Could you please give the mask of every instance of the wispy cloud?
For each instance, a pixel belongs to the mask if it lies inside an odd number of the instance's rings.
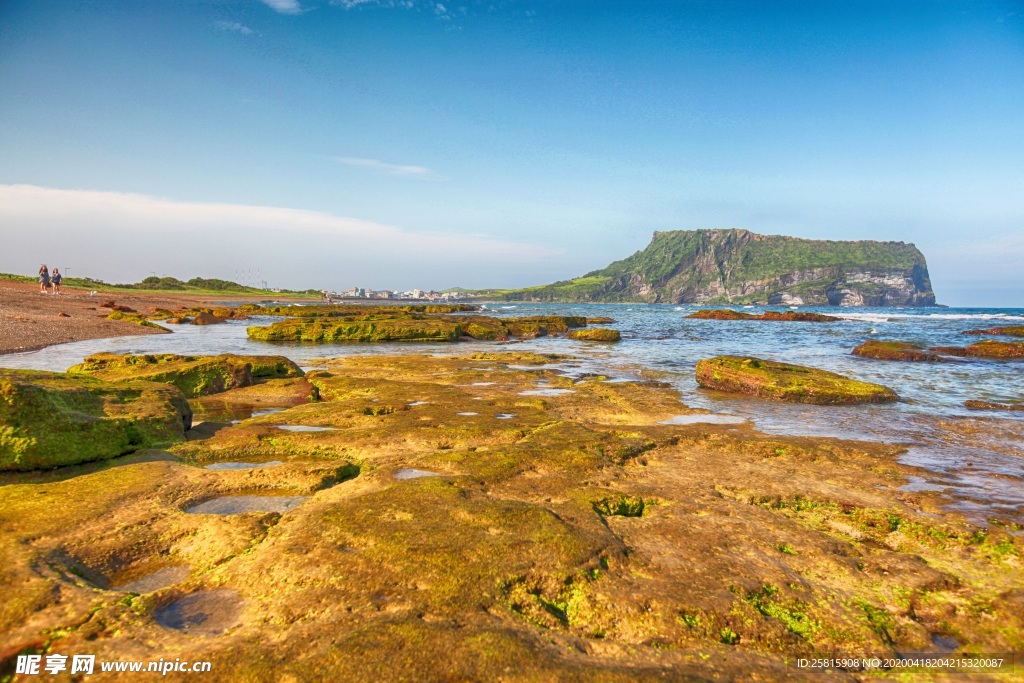
[[[222,276],[243,264],[260,264],[265,275],[284,286],[306,287],[335,286],[451,286],[451,272],[459,273],[463,283],[488,283],[552,262],[562,251],[530,243],[477,234],[425,232],[317,211],[267,206],[183,201],[132,193],[61,189],[19,184],[0,187],[0,272],[19,272],[44,258],[75,268],[77,272],[118,282],[146,276],[152,271],[196,275]]]
[[[283,14],[299,14],[302,10],[300,3],[296,0],[259,0],[276,11]]]
[[[401,165],[389,163],[375,159],[350,157],[335,157],[334,160],[340,163],[351,166],[365,168],[390,175],[413,177],[430,177],[434,173],[429,169],[424,167],[412,165]]]
[[[222,31],[239,33],[243,35],[251,35],[254,31],[246,26],[238,22],[218,21],[214,23],[216,28]]]

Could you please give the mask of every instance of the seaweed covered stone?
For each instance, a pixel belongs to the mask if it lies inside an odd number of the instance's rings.
[[[965,347],[931,347],[929,351],[945,355],[964,357],[1001,359],[1015,359],[1024,358],[1024,342],[1005,342],[993,340],[983,340]]]
[[[697,365],[696,376],[698,384],[702,387],[726,392],[747,394],[758,398],[824,405],[889,402],[898,400],[898,395],[890,389],[880,385],[854,380],[844,376],[818,369],[749,357],[719,356],[714,358],[701,360]]]
[[[1002,326],[983,329],[974,329],[965,331],[961,334],[968,335],[973,335],[982,336],[986,335],[999,336],[1007,336],[1024,337],[1024,326]]]
[[[617,330],[606,328],[588,328],[569,331],[567,336],[572,339],[584,341],[613,342],[617,342],[621,340],[621,333]]]
[[[921,362],[937,362],[942,361],[942,357],[935,353],[928,351],[917,345],[908,342],[869,340],[854,348],[851,353],[862,357],[883,360]]]
[[[295,363],[283,356],[242,356],[231,354],[215,356],[184,356],[172,354],[125,355],[108,353],[102,353],[87,356],[82,363],[69,368],[68,374],[87,375],[110,381],[122,381],[132,379],[142,379],[174,385],[188,397],[192,398],[222,392],[230,389],[249,386],[258,381],[279,378],[301,377],[304,373]]]
[[[247,327],[248,338],[261,341],[278,342],[348,343],[415,342],[455,342],[462,336],[462,326],[457,322],[447,320],[402,318],[381,320],[342,320],[313,318],[309,319],[289,319],[263,327]]]
[[[251,339],[276,342],[351,343],[424,342],[456,342],[465,337],[485,341],[503,341],[513,338],[528,338],[566,333],[571,329],[583,327],[588,323],[583,316],[535,316],[519,318],[500,318],[478,315],[453,316],[429,312],[403,311],[404,307],[368,307],[364,315],[344,317],[326,315],[291,318],[263,327],[250,327],[246,330]]]
[[[787,321],[808,322],[832,322],[841,321],[842,318],[817,313],[790,311],[781,312],[773,311],[767,311],[761,314],[754,314],[728,309],[702,309],[685,317],[693,319],[731,320]]]
[[[113,383],[90,377],[38,371],[0,369],[0,470],[29,470],[50,468],[112,458],[140,449],[182,440],[191,423],[192,413],[187,400],[177,388],[163,384],[135,380]]]

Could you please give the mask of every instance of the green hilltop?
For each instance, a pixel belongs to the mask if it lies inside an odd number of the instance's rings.
[[[912,244],[900,242],[810,240],[783,236],[766,236],[739,229],[655,232],[650,245],[629,257],[574,279],[533,287],[491,293],[505,300],[535,301],[835,305],[854,306],[935,306],[924,255]]]

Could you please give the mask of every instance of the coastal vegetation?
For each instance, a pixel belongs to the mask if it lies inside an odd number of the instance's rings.
[[[320,296],[322,291],[313,289],[299,291],[256,288],[221,279],[195,277],[185,281],[170,277],[149,276],[136,283],[114,284],[90,277],[65,277],[62,284],[66,287],[74,287],[97,291],[103,293],[115,293],[119,292],[143,294],[148,293],[210,295],[214,296],[235,294],[248,296],[299,297]],[[37,282],[37,277],[5,273],[0,273],[0,278],[20,282]]]

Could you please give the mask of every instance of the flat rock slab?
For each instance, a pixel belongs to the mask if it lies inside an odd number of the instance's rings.
[[[824,405],[891,402],[899,399],[898,395],[890,389],[880,385],[858,381],[833,373],[818,369],[749,357],[721,356],[702,360],[697,364],[696,375],[698,384],[702,387],[732,393],[739,393],[766,399]]]
[[[284,513],[298,507],[306,500],[309,496],[225,496],[208,501],[192,507],[186,511],[190,514],[217,514],[221,515],[240,514],[248,512],[273,512]]]
[[[283,430],[297,432],[314,432],[335,431],[338,429],[331,427],[300,425],[278,425],[278,428]]]
[[[164,627],[197,635],[213,636],[222,634],[239,623],[244,602],[238,592],[232,589],[222,588],[213,590],[201,591],[184,597],[156,613],[157,623]]]

